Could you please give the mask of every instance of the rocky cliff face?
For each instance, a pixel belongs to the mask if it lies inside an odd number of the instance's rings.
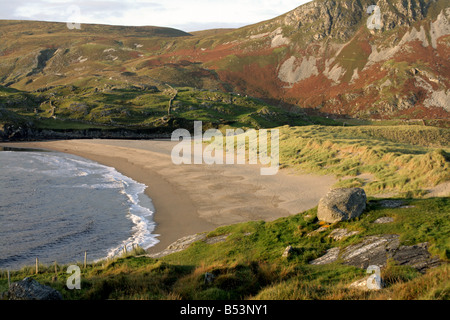
[[[126,35],[119,29],[110,30],[89,26],[77,33],[54,24],[2,23],[0,29],[4,42],[0,47],[0,83],[24,90],[34,90],[50,85],[70,85],[83,79],[83,85],[94,86],[108,81],[156,84],[160,82],[178,86],[190,86],[231,91],[267,99],[291,109],[302,108],[305,112],[335,117],[429,119],[449,119],[450,87],[450,8],[446,0],[378,0],[376,9],[372,0],[316,0],[299,7],[277,18],[228,32],[191,36],[181,33],[138,35],[127,29]],[[52,36],[46,36],[45,32],[51,32]]]
[[[271,47],[278,48],[279,56],[278,64],[264,75],[266,79],[276,72],[281,90],[270,90],[262,80],[258,85],[272,91],[276,97],[292,104],[332,116],[344,116],[376,118],[448,118],[450,94],[447,89],[449,84],[449,40],[450,32],[449,23],[450,9],[441,1],[420,1],[416,0],[398,1],[377,1],[378,8],[371,10],[372,1],[315,1],[304,5],[278,18],[253,28],[251,39],[269,38]],[[378,25],[369,25],[368,22],[376,22]],[[229,75],[226,80],[234,81]]]

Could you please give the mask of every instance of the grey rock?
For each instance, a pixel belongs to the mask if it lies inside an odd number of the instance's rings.
[[[394,253],[392,257],[397,262],[401,265],[408,265],[413,267],[419,271],[423,273],[429,268],[435,267],[440,265],[440,259],[437,257],[432,257],[428,251],[428,243],[421,243],[416,245],[410,246],[400,246]]]
[[[160,252],[146,255],[147,256],[153,258],[160,258],[170,254],[178,252],[187,249],[193,242],[204,240],[206,237],[206,233],[201,233],[203,234],[197,234],[184,237],[179,239],[173,243],[169,245],[166,249]]]
[[[330,233],[329,237],[336,241],[338,241],[349,237],[355,235],[359,233],[359,231],[348,231],[347,229],[343,228],[339,228],[334,230]]]
[[[394,222],[394,219],[391,217],[382,217],[380,218],[379,218],[372,223],[377,224],[383,224],[390,223]]]
[[[210,237],[205,239],[204,242],[208,244],[214,244],[218,243],[225,242],[228,237],[231,234],[227,234],[218,236],[212,237]]]
[[[60,292],[50,287],[41,284],[35,280],[28,277],[18,282],[12,283],[9,289],[8,294],[10,300],[62,300],[63,298]]]
[[[334,189],[328,192],[326,196],[320,199],[319,203],[317,216],[319,220],[331,223],[348,220],[359,217],[366,208],[366,204],[367,198],[364,190],[360,188],[341,188],[337,189]]]
[[[400,207],[404,205],[404,201],[400,200],[383,200],[379,202],[382,207],[389,208],[396,208]]]
[[[332,263],[339,260],[346,264],[361,268],[366,269],[371,265],[382,267],[386,266],[388,259],[392,259],[401,265],[407,265],[412,267],[423,273],[428,269],[440,265],[441,261],[437,256],[433,257],[428,251],[428,242],[410,246],[400,246],[399,235],[380,235],[378,236],[369,236],[363,239],[363,241],[357,244],[348,246],[344,249],[332,248],[323,256],[309,263],[319,265]]]
[[[323,256],[310,262],[310,264],[315,265],[323,265],[332,263],[336,261],[337,261],[340,252],[340,248],[336,247],[338,248],[334,248],[327,250],[326,254]]]
[[[382,236],[371,236],[367,237],[360,243],[353,245],[351,245],[344,249],[340,258],[345,262],[343,263],[365,269],[370,265],[385,266],[388,258],[392,256],[394,250],[399,247],[399,235],[384,235]]]
[[[289,245],[284,251],[282,255],[282,257],[287,258],[292,254],[293,249],[291,245]]]
[[[207,237],[207,233],[202,233],[200,234],[190,235],[179,239],[171,244],[164,250],[156,253],[146,254],[145,256],[153,258],[160,258],[168,255],[174,253],[185,250],[193,243],[198,241],[202,241],[210,245],[226,241],[226,240],[230,234],[221,235],[213,237]],[[246,236],[250,234],[250,233],[244,235]]]
[[[311,237],[319,234],[320,233],[321,233],[327,230],[327,227],[321,226],[323,227],[320,227],[317,229],[307,234],[308,237]]]
[[[353,288],[365,291],[376,290],[380,290],[384,288],[385,286],[385,282],[380,278],[378,282],[373,276],[370,275],[355,281],[349,285],[349,288]]]

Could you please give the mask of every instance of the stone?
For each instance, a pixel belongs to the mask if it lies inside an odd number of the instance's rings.
[[[389,235],[384,235],[370,236],[366,237],[359,243],[349,246],[344,249],[336,248],[329,249],[325,255],[310,262],[309,264],[320,265],[333,263],[339,259],[342,263],[365,269],[372,265],[380,267],[386,267],[388,259],[393,259],[397,264],[410,266],[423,273],[428,269],[441,265],[441,261],[438,256],[432,256],[428,251],[428,243],[422,243],[410,246],[401,246],[398,235],[393,234]]]
[[[287,258],[292,254],[293,248],[290,244],[284,251],[282,255],[282,257]]]
[[[340,241],[341,240],[357,234],[360,232],[358,231],[348,231],[347,229],[343,228],[339,228],[334,230],[333,230],[328,237],[329,237],[336,241]]]
[[[381,236],[368,236],[361,242],[355,245],[351,245],[344,249],[340,257],[343,261],[346,264],[365,269],[370,265],[375,265],[380,267],[385,266],[388,259],[392,256],[393,250],[399,247],[399,235],[383,235]]]
[[[308,237],[311,237],[319,234],[320,233],[321,233],[327,230],[327,227],[323,226],[307,234]]]
[[[54,289],[50,287],[41,284],[35,280],[28,277],[18,282],[12,283],[9,289],[8,294],[10,300],[63,300],[61,293]]]
[[[153,258],[160,258],[170,254],[182,251],[186,249],[192,244],[195,242],[200,241],[206,239],[206,233],[201,233],[203,234],[197,234],[184,237],[179,239],[173,243],[169,245],[166,249],[160,252],[146,255],[147,256]]]
[[[193,243],[198,241],[202,241],[206,243],[211,245],[223,242],[225,242],[230,234],[221,235],[213,237],[207,237],[207,233],[199,233],[201,234],[190,235],[179,239],[171,244],[164,250],[156,253],[146,254],[145,256],[153,258],[160,258],[168,255],[174,253],[182,251],[188,248]],[[244,236],[250,235],[252,233],[245,233]]]
[[[404,201],[400,200],[383,200],[379,202],[380,205],[385,208],[398,208],[404,205]]]
[[[345,221],[359,217],[366,208],[366,204],[367,198],[364,190],[360,188],[340,188],[338,189],[334,189],[328,192],[326,196],[320,199],[319,203],[317,216],[320,221],[324,221],[328,223],[335,223],[341,221]]]
[[[226,240],[230,234],[226,234],[224,235],[223,235],[207,238],[203,241],[206,243],[209,244],[214,244],[219,243],[227,241]]]
[[[379,218],[372,223],[377,224],[383,224],[390,223],[394,222],[394,218],[390,217],[382,217],[380,218]]]
[[[349,288],[357,289],[365,291],[375,290],[379,290],[383,289],[385,286],[384,280],[380,279],[380,281],[376,281],[372,275],[368,275],[370,276],[367,276],[362,279],[357,280],[349,285]]]
[[[309,264],[316,265],[323,265],[332,263],[336,261],[337,261],[340,252],[340,248],[336,247],[337,248],[332,248],[328,250],[327,250],[326,254],[321,257],[314,260],[309,263]]]
[[[416,245],[408,246],[401,246],[393,253],[392,257],[398,264],[403,265],[407,265],[411,266],[423,274],[427,269],[440,265],[440,259],[436,256],[432,257],[428,251],[428,243],[420,243]]]

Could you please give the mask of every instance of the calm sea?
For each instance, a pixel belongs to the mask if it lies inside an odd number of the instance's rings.
[[[129,251],[136,244],[146,249],[158,243],[157,235],[153,234],[155,227],[153,220],[154,208],[150,198],[144,194],[145,186],[121,174],[114,169],[79,157],[62,153],[35,150],[0,148],[0,269],[18,269],[24,266],[34,264],[37,257],[42,264],[67,264],[83,261],[86,250],[89,262],[120,254],[126,245]]]

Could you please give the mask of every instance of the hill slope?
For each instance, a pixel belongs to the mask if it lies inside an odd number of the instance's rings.
[[[94,25],[82,25],[80,30],[70,30],[62,23],[4,21],[0,22],[0,84],[27,91],[55,85],[76,85],[84,87],[102,87],[111,83],[124,83],[156,85],[167,83],[173,86],[184,86],[241,93],[268,100],[291,110],[300,107],[309,113],[334,117],[432,119],[448,119],[450,108],[449,78],[450,72],[449,53],[450,25],[449,21],[450,9],[444,0],[409,0],[379,1],[381,29],[369,29],[366,22],[370,17],[366,10],[373,2],[366,0],[316,0],[274,19],[238,29],[218,32],[200,32],[192,35],[173,29],[150,27],[121,27]]]

